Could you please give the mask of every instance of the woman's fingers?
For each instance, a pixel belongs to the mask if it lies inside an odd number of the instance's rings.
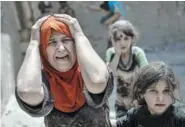
[[[68,25],[70,24],[70,20],[66,18],[62,17],[56,17],[57,20],[62,22]]]
[[[50,15],[46,15],[48,16],[45,16],[36,21],[36,22],[33,26],[32,28],[37,28],[41,26],[44,21],[50,17]]]
[[[40,38],[40,33],[39,35],[40,30],[40,26],[42,25],[44,21],[48,19],[49,16],[50,18],[50,15],[46,15],[48,16],[45,16],[36,21],[36,23],[32,26],[31,30],[32,28],[31,32],[31,36],[30,40],[35,40],[39,42]]]
[[[56,18],[57,19],[62,22],[66,23],[68,25],[75,24],[76,23],[76,19],[66,14],[54,14],[54,15]]]
[[[77,35],[82,35],[83,33],[83,31],[82,31],[80,26],[77,20],[75,19],[77,18],[74,18],[68,15],[64,14],[54,14],[54,15],[56,19],[57,20],[66,24],[66,26],[67,24],[73,37],[75,37]]]
[[[69,19],[69,20],[74,18],[66,14],[54,14],[54,16],[58,18],[62,18]]]

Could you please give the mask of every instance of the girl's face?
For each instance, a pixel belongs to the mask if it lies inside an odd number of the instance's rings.
[[[161,80],[156,84],[154,84],[147,89],[144,95],[144,98],[147,104],[149,110],[151,114],[154,114],[159,115],[163,113],[173,102],[173,99],[171,95],[169,94],[172,89],[168,87],[165,80]]]
[[[133,38],[130,36],[128,36],[121,31],[117,31],[113,36],[112,39],[113,45],[117,51],[123,53],[127,53],[130,49],[130,47],[133,41]]]
[[[65,35],[55,31],[52,31],[52,33],[49,41],[48,46],[46,50],[49,63],[53,66],[52,67],[61,72],[65,72],[71,69],[73,66],[76,60],[76,53],[74,44],[73,40]]]

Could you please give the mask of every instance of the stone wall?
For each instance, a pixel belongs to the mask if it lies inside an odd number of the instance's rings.
[[[170,43],[181,43],[185,42],[185,35],[184,37],[185,29],[185,2],[181,1],[177,2],[173,1],[142,1],[137,2],[131,1],[124,1],[126,2],[120,1],[124,8],[125,19],[130,21],[138,30],[140,34],[140,38],[137,42],[138,45],[146,49],[151,48],[157,48],[155,47],[165,48],[165,45]],[[87,4],[95,5],[99,6],[100,1],[93,1],[89,2],[81,1],[68,1],[71,8],[75,11],[76,17],[79,21],[85,33],[95,49],[103,59],[105,55],[106,45],[108,39],[107,35],[108,29],[100,23],[100,19],[103,14],[102,12],[95,12],[87,9],[84,5],[84,3]],[[37,7],[38,5],[38,1],[32,2],[33,14],[36,20],[40,15],[40,13]],[[57,13],[59,5],[57,1],[52,2],[53,7],[53,12]]]
[[[19,69],[22,61],[22,57],[20,49],[20,42],[19,35],[18,31],[20,30],[20,25],[18,21],[16,10],[14,4],[14,2],[9,2],[5,1],[7,2],[1,2],[1,96],[2,112],[2,114],[4,110],[8,101],[14,90],[15,83],[15,79]]]
[[[149,48],[159,47],[164,48],[164,45],[171,43],[185,43],[185,2],[163,1],[165,2],[159,1],[148,2],[146,1],[142,2],[126,1],[125,2],[121,1],[121,4],[124,6],[125,10],[125,19],[130,21],[136,27],[140,34],[140,37],[136,44],[146,49]],[[103,59],[105,52],[106,48],[107,36],[108,31],[100,24],[100,19],[103,14],[100,12],[93,12],[89,10],[83,6],[82,2],[77,2],[71,1],[73,2],[70,2],[71,7],[75,10],[76,16],[83,28],[83,29],[91,42],[93,46]],[[96,2],[90,1],[92,2],[85,2],[83,3],[89,4],[93,4],[99,6],[97,5],[101,2]],[[157,45],[161,45],[162,46],[157,46]]]

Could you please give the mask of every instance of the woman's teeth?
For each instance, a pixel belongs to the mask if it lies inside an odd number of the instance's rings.
[[[68,60],[68,55],[67,55],[63,57],[56,57],[57,60]]]

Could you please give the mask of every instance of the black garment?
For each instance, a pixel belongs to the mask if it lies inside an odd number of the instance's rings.
[[[104,2],[100,4],[100,8],[105,10],[108,11],[110,10],[108,1],[104,1]]]
[[[46,127],[109,127],[111,126],[109,116],[109,109],[107,101],[113,89],[113,77],[111,73],[107,84],[107,88],[106,86],[105,91],[99,94],[94,94],[90,93],[84,85],[83,95],[84,94],[86,101],[86,102],[81,108],[74,112],[70,113],[68,113],[62,112],[56,109],[53,104],[53,98],[50,93],[49,83],[44,73],[43,72],[42,77],[44,91],[44,95],[45,95],[43,103],[37,106],[30,106],[22,101],[18,96],[17,93],[17,89],[15,92],[16,98],[19,105],[21,109],[33,117],[45,117],[44,120]]]
[[[181,109],[180,107],[171,106],[161,115],[156,116],[152,115],[151,115],[146,106],[140,106],[142,107],[133,108],[128,111],[126,115],[118,119],[117,120],[117,127],[185,127],[185,114]]]
[[[125,115],[126,115],[128,110],[123,106],[121,106],[115,103],[115,107],[116,115],[116,119],[119,118],[120,118]]]

